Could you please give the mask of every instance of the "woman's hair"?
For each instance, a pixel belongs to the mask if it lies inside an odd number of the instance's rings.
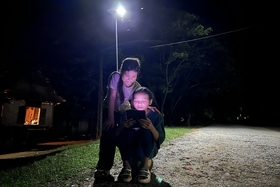
[[[152,91],[146,87],[142,87],[138,88],[138,89],[134,91],[133,96],[133,100],[134,98],[134,96],[138,93],[144,93],[148,95],[149,99],[150,100],[154,99],[154,95]]]
[[[119,72],[120,70],[120,77],[118,83],[118,91],[120,96],[121,104],[124,100],[124,95],[122,87],[123,87],[123,83],[122,78],[123,74],[127,71],[134,71],[138,73],[139,76],[140,70],[140,60],[137,58],[129,57],[127,58],[126,58],[122,61],[121,66]]]
[[[139,73],[140,71],[140,60],[138,58],[128,57],[129,58],[125,58],[122,62],[121,64],[120,71],[121,73],[127,71],[131,71],[131,70],[135,71]]]

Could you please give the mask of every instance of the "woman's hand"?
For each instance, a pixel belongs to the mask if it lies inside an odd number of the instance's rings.
[[[114,127],[115,126],[115,122],[114,118],[107,118],[104,122],[104,130],[108,131],[109,129]]]
[[[148,129],[151,130],[155,127],[154,126],[150,120],[151,119],[145,118],[147,119],[140,119],[139,122],[142,128]]]
[[[162,113],[155,107],[151,106],[147,107],[154,112]]]

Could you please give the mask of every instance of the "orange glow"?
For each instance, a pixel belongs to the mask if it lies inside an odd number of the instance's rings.
[[[26,110],[25,121],[24,125],[39,125],[40,111],[42,109],[35,107],[26,107]]]

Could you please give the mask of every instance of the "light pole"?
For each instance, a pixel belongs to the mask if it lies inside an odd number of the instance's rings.
[[[97,124],[96,129],[95,138],[100,138],[102,134],[103,118],[103,91],[102,87],[103,83],[103,51],[100,55],[99,62],[99,84],[98,105]],[[119,16],[122,17],[123,17],[126,12],[126,11],[120,4],[115,10],[111,9],[107,10],[110,14],[115,14],[116,18],[115,26],[116,26],[115,30],[116,34],[116,69],[118,72],[118,44],[117,25],[117,20]]]
[[[116,10],[116,20],[115,25],[116,41],[116,71],[118,71],[118,22],[117,24],[118,16],[120,16],[122,18],[126,12],[126,10],[120,5],[119,5]]]

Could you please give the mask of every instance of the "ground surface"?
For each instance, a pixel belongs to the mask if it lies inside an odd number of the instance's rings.
[[[71,187],[114,187],[143,186],[148,187],[152,186],[167,187],[185,187],[232,186],[241,187],[245,186],[252,187],[280,187],[280,132],[278,128],[273,130],[259,127],[252,127],[236,125],[223,126],[219,125],[213,125],[201,128],[188,133],[184,136],[173,140],[161,148],[156,158],[154,158],[154,163],[152,181],[150,185],[130,184],[123,184],[115,182],[107,182],[94,184],[93,172],[88,170],[75,178],[70,179],[66,182],[66,186]],[[120,161],[114,165],[111,172],[116,178],[120,170],[122,165]],[[156,177],[161,177],[162,183],[157,182]],[[50,187],[53,185],[49,184]]]

